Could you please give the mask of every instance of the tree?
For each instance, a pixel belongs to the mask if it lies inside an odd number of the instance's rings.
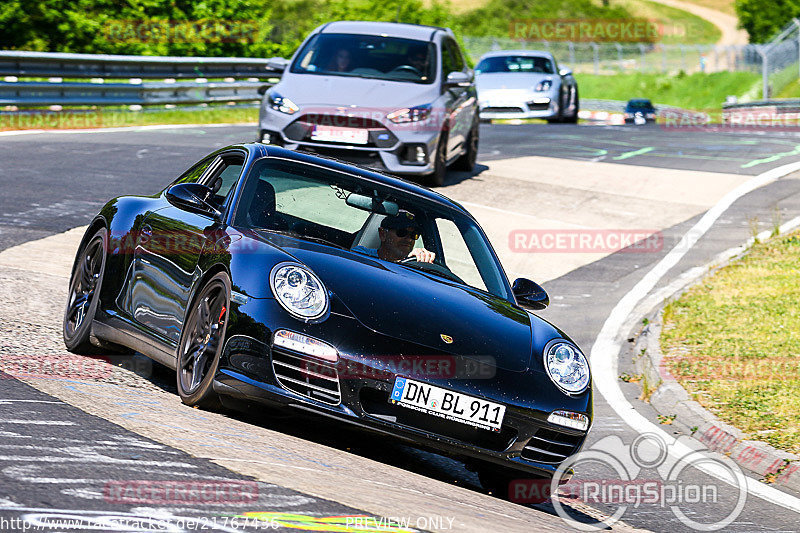
[[[763,43],[768,41],[795,17],[800,17],[800,0],[736,0],[735,8],[740,22],[740,27],[747,31],[751,43]]]

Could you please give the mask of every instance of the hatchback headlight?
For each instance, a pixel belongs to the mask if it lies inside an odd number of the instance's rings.
[[[547,79],[540,82],[535,86],[534,91],[539,92],[545,92],[549,91],[552,87],[553,81],[549,79]]]
[[[578,394],[586,390],[590,380],[590,368],[584,355],[575,346],[563,341],[551,343],[544,354],[544,367],[550,378],[560,389],[569,394]]]
[[[299,107],[289,99],[274,91],[267,93],[267,102],[270,108],[286,114],[293,114],[299,110]]]
[[[309,320],[321,317],[327,312],[329,303],[326,289],[322,283],[312,271],[297,263],[280,263],[273,268],[270,274],[270,283],[272,291],[279,304],[291,314],[296,317],[305,320]]]
[[[427,104],[425,105],[400,109],[388,114],[386,118],[395,123],[403,123],[424,121],[430,116],[432,109],[432,104]]]

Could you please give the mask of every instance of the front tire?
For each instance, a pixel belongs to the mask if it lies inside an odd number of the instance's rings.
[[[574,105],[574,111],[569,118],[565,119],[564,122],[573,124],[577,124],[579,119],[579,107],[580,109],[578,88],[575,86]]]
[[[186,405],[212,409],[220,407],[219,398],[212,388],[213,380],[218,368],[227,326],[231,283],[226,273],[218,273],[209,280],[199,292],[193,303],[184,325],[179,343],[177,363],[177,388],[182,401]]]
[[[447,136],[446,132],[441,132],[436,151],[434,165],[434,172],[429,175],[428,181],[431,186],[439,187],[443,185],[446,177],[447,169],[446,155],[447,149]]]
[[[467,151],[460,157],[456,160],[452,166],[456,170],[471,172],[474,170],[477,159],[479,140],[479,121],[475,120],[468,136],[467,141]]]
[[[104,227],[97,230],[79,251],[74,265],[70,282],[68,302],[65,310],[62,330],[64,343],[68,351],[78,354],[89,355],[99,351],[90,342],[92,323],[99,304],[99,296],[105,271],[108,231]]]

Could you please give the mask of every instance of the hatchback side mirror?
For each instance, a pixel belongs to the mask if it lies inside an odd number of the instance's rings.
[[[467,73],[459,71],[453,71],[448,74],[446,79],[443,83],[443,88],[448,89],[456,87],[469,87],[472,82],[471,76]]]
[[[267,69],[279,72],[283,73],[290,61],[281,57],[272,57],[267,60]]]
[[[222,218],[222,213],[219,209],[212,205],[209,201],[213,195],[213,191],[207,186],[197,183],[180,183],[170,187],[166,193],[167,200],[175,206],[185,210],[210,216],[216,220]]]
[[[561,77],[566,77],[573,74],[572,70],[568,68],[564,68],[560,69],[559,73]]]
[[[549,304],[549,297],[544,288],[535,282],[524,278],[517,278],[512,285],[512,290],[518,304],[523,307],[533,310],[544,310]]]

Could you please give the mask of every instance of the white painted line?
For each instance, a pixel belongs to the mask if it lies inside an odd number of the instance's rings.
[[[665,256],[618,302],[609,315],[591,350],[590,358],[594,374],[593,380],[598,390],[622,420],[638,433],[656,433],[669,445],[670,453],[679,459],[694,451],[651,422],[636,410],[625,397],[618,384],[618,357],[622,344],[618,336],[627,334],[622,328],[637,305],[655,286],[658,282],[696,243],[712,226],[717,219],[738,199],[750,192],[800,169],[800,163],[792,163],[771,170],[749,180],[727,194],[702,217]],[[800,514],[800,499],[750,478],[746,478],[746,491],[751,494]],[[715,470],[702,465],[697,465],[698,469],[726,483],[731,483],[728,478]]]
[[[187,463],[164,461],[149,461],[118,459],[99,455],[92,455],[88,457],[23,456],[19,455],[0,455],[0,461],[26,462],[35,463],[39,462],[44,463],[60,463],[64,462],[77,463],[96,463],[120,465],[141,466],[175,467],[188,468],[196,468],[196,466]]]
[[[61,404],[66,405],[64,402],[60,401],[31,400],[23,399],[0,399],[0,405],[7,405],[13,403],[32,403],[55,404]]]
[[[32,420],[14,419],[0,419],[0,424],[11,424],[34,425],[42,425],[65,426],[74,426],[75,422],[65,421]]]

